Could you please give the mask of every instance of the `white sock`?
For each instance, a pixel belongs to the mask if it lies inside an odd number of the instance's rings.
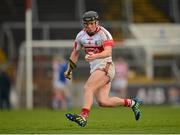
[[[135,101],[133,100],[131,100],[131,106],[129,107],[133,107],[135,103]]]

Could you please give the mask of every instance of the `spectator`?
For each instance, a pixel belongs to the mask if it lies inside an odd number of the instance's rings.
[[[52,66],[53,70],[53,91],[52,104],[52,108],[54,109],[65,108],[70,107],[69,88],[68,89],[69,84],[69,80],[68,80],[64,77],[64,73],[67,68],[67,65],[64,59],[60,57],[55,57],[53,60]]]
[[[127,92],[125,91],[127,91],[128,81],[128,65],[124,59],[122,58],[118,58],[116,62],[115,63],[115,77],[112,84],[112,88],[114,92],[119,96],[117,97],[121,97],[125,98],[127,96]]]
[[[7,74],[4,68],[0,67],[0,108],[1,110],[5,109],[9,109],[11,108],[10,99],[10,95],[11,83],[9,75]]]

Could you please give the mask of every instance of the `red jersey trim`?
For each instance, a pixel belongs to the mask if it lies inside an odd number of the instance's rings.
[[[74,42],[74,48],[76,51],[77,47],[77,42]]]
[[[98,26],[96,29],[96,33],[100,31],[102,29]]]
[[[104,41],[104,46],[114,46],[114,41],[112,40],[108,40]]]
[[[104,49],[104,47],[102,46],[90,46],[92,47],[88,46],[86,46],[84,47],[86,54],[91,54],[92,51],[94,54],[102,52]]]

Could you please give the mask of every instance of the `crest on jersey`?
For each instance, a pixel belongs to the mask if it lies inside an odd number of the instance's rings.
[[[95,45],[101,46],[102,44],[103,46],[103,41],[99,40],[97,41],[95,41]]]

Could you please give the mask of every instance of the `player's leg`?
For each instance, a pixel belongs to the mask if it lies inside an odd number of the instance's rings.
[[[138,121],[141,115],[141,113],[139,107],[141,103],[142,102],[137,99],[125,99],[117,97],[109,97],[109,90],[110,92],[111,83],[109,83],[107,84],[106,85],[101,87],[98,91],[96,91],[95,95],[96,99],[100,106],[106,107],[110,107],[119,106],[131,107],[134,113],[136,121],[137,119]]]
[[[105,85],[109,81],[109,77],[106,76],[105,72],[100,70],[97,70],[95,71],[91,74],[89,78],[85,84],[83,94],[84,104],[80,115],[72,114],[68,113],[67,115],[66,113],[66,117],[71,120],[76,122],[77,123],[81,126],[84,127],[86,125],[87,121],[88,120],[86,120],[89,114],[89,112],[93,103],[93,98],[95,91]]]
[[[84,103],[83,108],[85,108],[90,109],[93,103],[93,98],[94,94],[97,90],[105,85],[106,85],[109,80],[109,78],[110,77],[106,76],[105,72],[100,70],[95,70],[97,71],[93,72],[87,81],[84,86]]]
[[[105,69],[104,67],[104,71],[102,71],[106,74],[104,74],[104,78],[106,78],[106,82],[110,82],[109,83],[105,83],[105,85],[103,85],[98,89],[100,90],[96,91],[95,96],[98,103],[102,106],[110,107],[117,106],[121,105],[130,107],[134,105],[134,101],[130,99],[124,99],[117,97],[109,97],[109,93],[111,85],[111,82],[114,77],[115,69],[114,64],[112,63],[107,63]]]
[[[97,102],[100,106],[105,107],[112,107],[117,106],[124,105],[124,99],[123,99],[116,97],[109,97],[109,93],[111,85],[111,82],[109,82],[109,83],[100,88],[97,92],[96,90],[95,97]]]

